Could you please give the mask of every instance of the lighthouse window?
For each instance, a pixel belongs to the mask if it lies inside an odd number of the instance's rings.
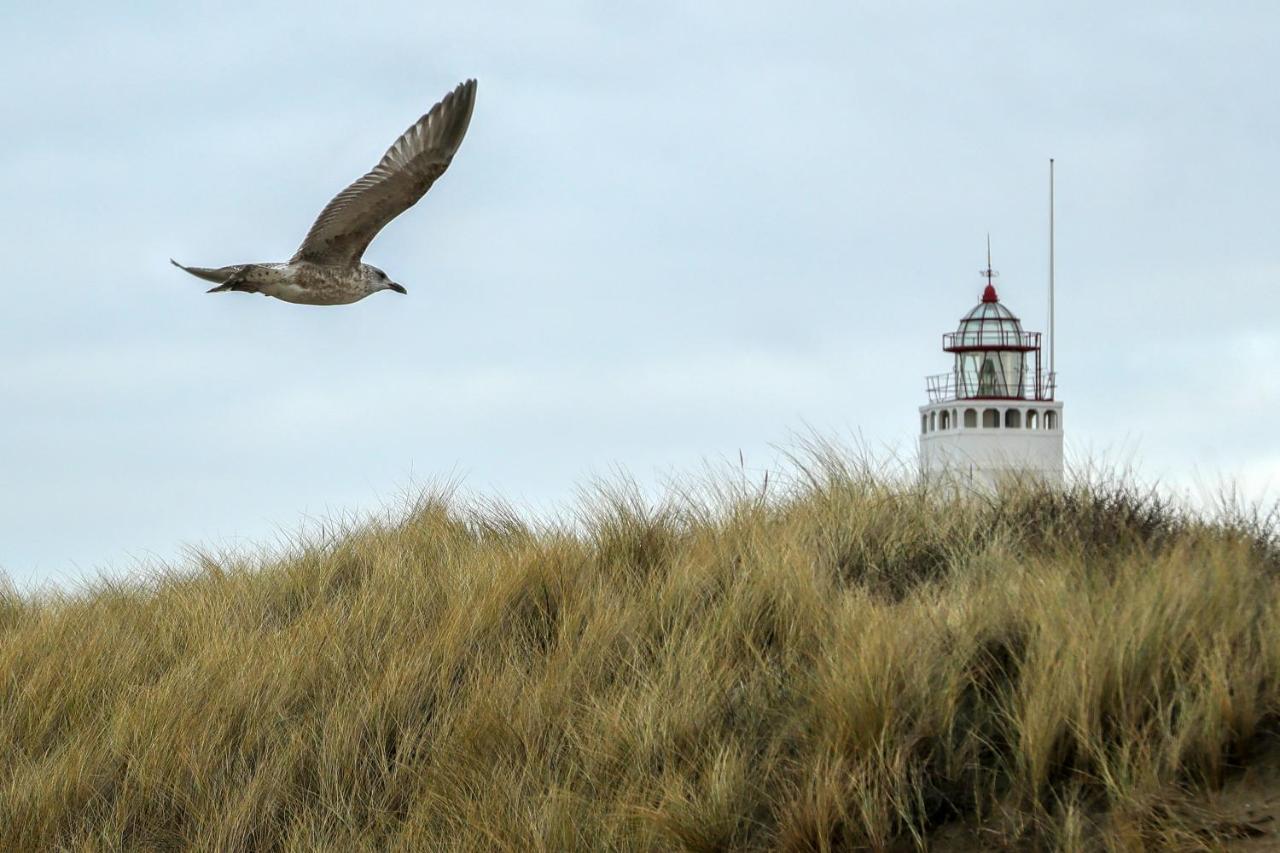
[[[1057,429],[1058,426],[1057,421],[1057,413],[1053,411],[1046,411],[1044,418],[1044,428],[1050,430]]]
[[[1005,413],[1005,421],[1004,426],[1007,428],[1021,428],[1021,412],[1016,409],[1008,409]]]
[[[983,411],[983,428],[999,428],[1000,424],[1000,412],[996,409],[990,408]]]
[[[1019,398],[1023,396],[1027,370],[1024,353],[1018,352],[986,352],[963,352],[957,355],[956,370],[957,393],[962,397],[993,398]]]
[[[930,413],[930,423],[929,427],[930,431],[936,431],[937,427],[937,412]]]
[[[1033,409],[1028,411],[1027,415],[1026,424],[1026,429],[1035,429],[1039,427],[1038,418],[1038,412]]]
[[[977,428],[977,413],[975,409],[970,408],[965,410],[963,424],[965,428]]]
[[[921,433],[923,434],[927,433],[927,416],[922,414],[921,417]]]
[[[940,427],[943,430],[947,430],[950,426],[950,412],[946,410],[941,412]]]

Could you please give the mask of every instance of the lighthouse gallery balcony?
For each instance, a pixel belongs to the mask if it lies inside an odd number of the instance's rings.
[[[972,327],[943,334],[943,350],[949,352],[967,352],[979,350],[998,350],[1020,352],[1029,352],[1040,350],[1040,332],[1025,332],[1015,328],[1010,328],[1004,324],[985,324],[976,328]]]
[[[1055,400],[1056,374],[1039,370],[1027,372],[1022,383],[987,383],[978,378],[953,371],[926,377],[927,391],[930,403],[937,403],[964,400],[1023,400],[1047,402]]]

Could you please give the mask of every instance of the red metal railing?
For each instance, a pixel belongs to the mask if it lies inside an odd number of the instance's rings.
[[[952,332],[943,334],[943,349],[950,352],[977,350],[1011,350],[1024,351],[1039,350],[1041,333],[1037,332],[1017,332],[1000,329],[984,329],[979,331]]]
[[[980,394],[976,392],[976,382],[961,383],[956,372],[952,372],[926,377],[926,384],[930,403],[947,402],[955,400],[1007,399],[1039,401],[1044,402],[1053,400],[1056,389],[1056,373],[1033,371],[1027,373],[1021,386],[1004,387],[1004,383],[997,383],[997,390],[1008,393],[986,393]]]

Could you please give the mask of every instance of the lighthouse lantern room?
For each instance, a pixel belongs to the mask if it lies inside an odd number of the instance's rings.
[[[920,459],[925,477],[984,490],[995,489],[1003,480],[1033,478],[1057,485],[1063,480],[1062,402],[1055,399],[1055,374],[1042,365],[1041,333],[1024,331],[1020,319],[999,301],[988,249],[987,281],[979,304],[962,317],[956,331],[943,335],[943,350],[955,356],[952,371],[927,378],[928,403],[920,408]]]

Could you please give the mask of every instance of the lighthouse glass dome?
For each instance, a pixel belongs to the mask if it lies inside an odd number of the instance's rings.
[[[1011,311],[998,301],[983,301],[961,318],[957,332],[957,343],[966,346],[1021,344],[1022,336],[1022,326],[1020,321]]]
[[[998,301],[983,301],[961,319],[951,347],[956,353],[956,375],[958,396],[974,398],[1022,398],[1026,374],[1026,358],[1023,332],[1020,320]]]

